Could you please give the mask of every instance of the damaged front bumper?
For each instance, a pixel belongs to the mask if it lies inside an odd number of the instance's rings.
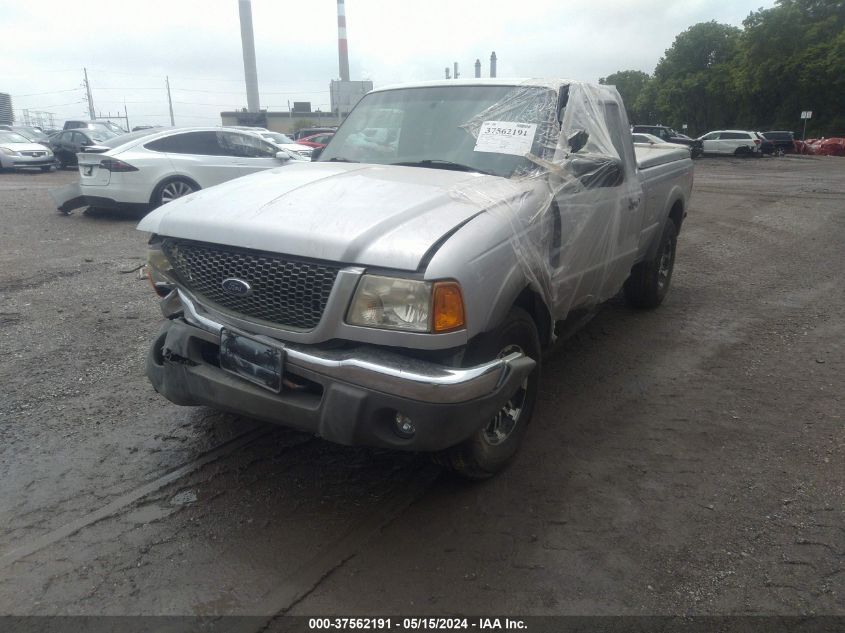
[[[224,326],[198,314],[190,300],[176,291],[164,302],[179,303],[185,311],[165,324],[148,355],[147,374],[157,391],[178,405],[205,405],[311,432],[328,440],[347,445],[368,445],[420,451],[437,451],[461,442],[487,423],[515,391],[535,366],[535,361],[519,352],[469,368],[456,368],[421,360],[379,346],[359,345],[349,348],[329,349],[271,341],[284,349],[284,388],[276,394],[219,368],[220,336]],[[396,432],[397,413],[412,421],[414,434]]]

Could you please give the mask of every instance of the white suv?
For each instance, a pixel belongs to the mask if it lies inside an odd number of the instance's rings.
[[[753,155],[760,156],[760,150],[761,140],[755,132],[738,130],[714,131],[699,137],[705,154]]]

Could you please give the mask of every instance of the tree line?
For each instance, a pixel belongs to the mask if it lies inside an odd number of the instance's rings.
[[[812,110],[812,117],[807,123],[807,137],[845,136],[845,0],[777,0],[774,7],[752,12],[740,28],[711,21],[696,24],[678,35],[658,63],[652,75],[636,70],[619,71],[600,79],[600,83],[615,85],[625,101],[630,121],[637,124],[664,124],[679,129],[688,124],[687,134],[696,136],[715,129],[795,130],[799,138],[803,128],[801,111]]]

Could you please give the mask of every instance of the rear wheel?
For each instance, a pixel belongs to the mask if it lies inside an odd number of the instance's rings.
[[[480,341],[472,345],[465,355],[464,366],[471,366],[506,356],[515,352],[521,352],[535,360],[537,364],[503,406],[483,427],[462,443],[435,455],[436,462],[461,477],[472,480],[480,480],[488,478],[505,468],[518,451],[534,409],[539,385],[541,352],[537,328],[531,316],[524,309],[513,307],[501,326],[488,335],[483,335]]]
[[[152,199],[152,204],[157,207],[199,190],[199,188],[195,183],[182,178],[175,178],[159,184],[153,194]]]
[[[623,291],[627,303],[633,307],[645,309],[654,308],[662,303],[669,291],[673,271],[677,241],[677,228],[672,218],[667,218],[658,251],[654,259],[640,263],[634,266],[628,279],[625,283]]]

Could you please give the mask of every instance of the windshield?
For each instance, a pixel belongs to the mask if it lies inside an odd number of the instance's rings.
[[[363,98],[343,123],[319,158],[320,162],[335,160],[382,164],[410,164],[425,167],[447,168],[451,166],[510,178],[518,170],[530,170],[533,166],[524,156],[527,147],[532,153],[542,154],[543,146],[551,143],[541,141],[555,124],[556,93],[546,88],[511,86],[458,85],[400,89],[371,93]],[[523,124],[531,138],[521,145],[504,143],[498,148],[488,143],[477,142],[481,128],[490,129],[489,123],[499,123],[498,129],[508,129],[517,124]]]
[[[14,132],[4,131],[0,131],[0,142],[13,143],[30,143],[30,140]]]
[[[47,135],[33,128],[15,128],[14,131],[28,139],[32,141],[39,142],[43,141],[48,140]]]

